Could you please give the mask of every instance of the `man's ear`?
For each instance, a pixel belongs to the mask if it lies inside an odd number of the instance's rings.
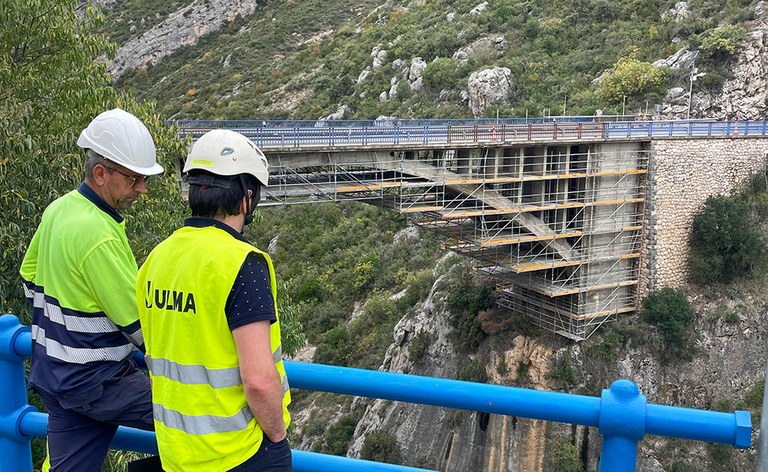
[[[100,187],[105,185],[106,179],[106,174],[108,171],[105,166],[99,164],[93,167],[91,174],[91,180],[96,186]]]

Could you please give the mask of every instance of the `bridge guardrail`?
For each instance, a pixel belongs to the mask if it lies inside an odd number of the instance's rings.
[[[678,120],[670,121],[607,121],[565,120],[560,121],[537,121],[517,122],[510,120],[496,122],[488,119],[472,121],[426,120],[397,120],[386,127],[363,121],[339,121],[327,122],[322,126],[314,126],[310,122],[292,121],[288,122],[246,121],[177,121],[181,135],[196,139],[210,129],[221,128],[234,129],[249,137],[260,147],[265,149],[276,148],[328,147],[405,146],[452,144],[503,143],[569,140],[601,140],[637,138],[689,137],[765,136],[768,126],[768,121]]]
[[[415,403],[575,424],[598,428],[603,438],[599,471],[623,472],[636,470],[637,444],[648,434],[726,444],[739,448],[750,448],[752,427],[750,413],[745,411],[727,413],[651,404],[640,394],[636,385],[628,380],[617,380],[598,397],[560,393],[403,374],[285,361],[286,370],[292,387],[296,388]],[[5,379],[0,388],[0,472],[32,470],[30,437],[45,435],[46,416],[27,404],[24,370],[24,359],[32,353],[31,331],[12,315],[1,315],[0,320],[0,378]],[[294,467],[297,472],[327,470],[333,462],[333,470],[394,470],[415,471],[421,469],[294,451]],[[120,427],[113,444],[122,448],[157,453],[153,433]]]

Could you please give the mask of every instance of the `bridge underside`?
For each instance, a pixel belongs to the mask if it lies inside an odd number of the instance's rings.
[[[497,291],[499,304],[531,319],[535,324],[578,341],[588,338],[600,325],[622,313],[635,311],[648,146],[645,141],[609,142],[595,142],[502,144],[459,148],[427,147],[417,150],[332,150],[328,152],[299,150],[265,151],[270,161],[270,183],[263,206],[327,201],[364,200],[410,215],[416,224],[443,234],[452,240],[449,249],[481,261],[481,270],[499,277]]]

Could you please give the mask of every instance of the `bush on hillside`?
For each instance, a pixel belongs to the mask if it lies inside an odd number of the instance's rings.
[[[755,266],[763,259],[765,244],[751,217],[749,203],[742,196],[714,196],[707,199],[704,210],[694,218],[690,243],[691,249],[689,266],[691,280],[695,283],[702,285],[717,283],[728,283],[738,277],[750,274]]]
[[[702,34],[700,48],[702,55],[706,57],[722,57],[731,56],[737,53],[741,49],[742,45],[746,38],[746,31],[744,27],[739,25],[729,25],[731,24],[717,27]]]
[[[402,457],[400,447],[395,437],[391,434],[382,430],[377,430],[366,436],[360,455],[362,459],[393,464],[401,463]]]
[[[640,315],[641,320],[656,327],[662,339],[662,347],[661,352],[662,360],[670,360],[676,358],[686,358],[686,350],[690,336],[689,330],[695,317],[695,312],[682,291],[666,287],[652,293],[643,300]]]
[[[621,103],[625,97],[632,97],[637,98],[646,94],[661,93],[665,85],[666,75],[665,70],[650,63],[637,60],[633,55],[619,60],[608,75],[599,83],[597,90],[598,98],[612,104]]]

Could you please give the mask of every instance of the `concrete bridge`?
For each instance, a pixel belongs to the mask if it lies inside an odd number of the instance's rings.
[[[685,280],[688,232],[691,220],[709,194],[728,192],[753,173],[765,168],[766,122],[698,120],[674,121],[625,121],[583,116],[528,120],[426,120],[282,122],[177,121],[181,134],[195,139],[210,128],[232,128],[250,137],[270,159],[270,181],[262,206],[331,201],[362,200],[411,215],[415,223],[450,237],[450,249],[481,261],[483,270],[499,277],[497,302],[506,308],[524,314],[539,326],[576,340],[587,339],[602,323],[636,310],[639,297],[661,286],[678,285]],[[669,224],[663,219],[675,214]]]

